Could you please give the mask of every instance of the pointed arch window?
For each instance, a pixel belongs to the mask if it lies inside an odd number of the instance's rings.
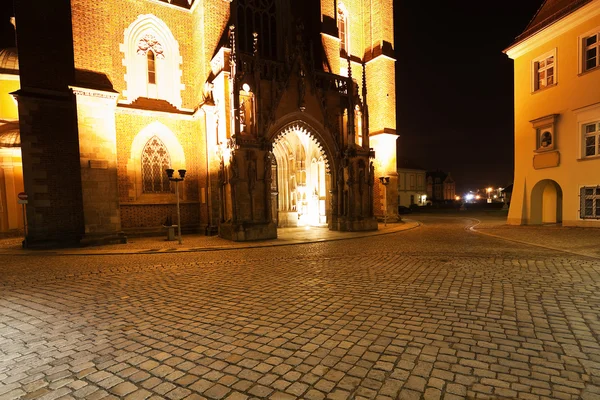
[[[349,45],[348,22],[348,14],[344,6],[340,4],[338,8],[338,26],[340,42],[340,49],[342,54],[345,55],[350,54]]]
[[[282,14],[280,0],[238,0],[237,4],[238,22],[237,34],[236,37],[239,42],[240,50],[246,53],[252,53],[253,49],[253,32],[258,33],[259,42],[258,49],[259,54],[264,58],[277,59],[279,55],[278,49],[280,45],[278,38]]]
[[[147,65],[148,83],[151,84],[156,84],[156,73],[155,56],[154,52],[150,49],[147,53]]]
[[[170,157],[167,149],[163,142],[155,135],[144,146],[142,157],[142,171],[143,193],[171,193],[170,182],[165,171],[170,165]]]

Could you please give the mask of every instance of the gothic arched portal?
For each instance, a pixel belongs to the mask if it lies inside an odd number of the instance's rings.
[[[278,227],[310,226],[327,226],[327,216],[329,212],[329,191],[330,187],[329,162],[325,152],[314,136],[301,126],[292,124],[282,131],[275,139],[273,145],[273,152],[276,163],[276,174],[273,174],[277,183],[275,189],[277,194],[273,205],[277,210],[277,219]]]

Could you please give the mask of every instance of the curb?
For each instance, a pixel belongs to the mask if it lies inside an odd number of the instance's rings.
[[[135,255],[189,253],[200,252],[227,251],[254,248],[263,248],[298,245],[315,243],[339,241],[355,239],[373,236],[379,236],[392,234],[412,230],[421,226],[420,222],[408,219],[404,221],[408,224],[386,232],[376,231],[366,232],[362,235],[347,237],[327,238],[323,238],[311,240],[303,240],[284,242],[253,243],[249,242],[245,245],[220,246],[206,247],[165,248],[118,250],[91,250],[91,249],[79,251],[75,250],[52,250],[54,251],[42,250],[38,251],[32,250],[26,250],[16,251],[12,250],[4,251],[0,250],[0,256],[87,256]]]
[[[568,250],[551,246],[544,245],[536,243],[533,243],[517,239],[509,238],[494,234],[480,231],[482,230],[476,230],[476,226],[482,223],[482,221],[475,218],[466,218],[467,220],[476,221],[475,224],[465,228],[465,229],[475,233],[508,241],[526,245],[538,247],[555,251],[567,253],[590,258],[597,260],[600,260],[600,257],[583,253]]]

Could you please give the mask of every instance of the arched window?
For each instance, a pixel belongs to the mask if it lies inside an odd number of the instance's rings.
[[[126,69],[124,77],[126,87],[122,94],[125,102],[131,103],[140,97],[147,97],[165,100],[178,108],[182,107],[182,99],[181,94],[185,87],[182,83],[182,73],[181,66],[183,61],[179,50],[179,44],[166,24],[154,15],[149,14],[140,16],[124,31],[124,40],[119,49],[125,55],[122,62]]]
[[[170,157],[166,147],[162,141],[157,136],[153,136],[144,147],[142,155],[142,171],[143,193],[170,193],[170,182],[165,171],[170,165]]]
[[[150,50],[147,53],[147,61],[148,79],[148,83],[151,84],[156,84],[156,77],[155,58],[154,51]]]
[[[350,54],[349,44],[348,25],[348,14],[344,6],[340,4],[338,8],[338,26],[340,42],[340,50],[343,55]]]

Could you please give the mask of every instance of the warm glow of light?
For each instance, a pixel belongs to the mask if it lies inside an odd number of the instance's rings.
[[[494,195],[493,198],[496,199],[497,197],[497,195]]]
[[[492,191],[494,189],[490,187],[488,187],[487,190],[488,193]]]
[[[461,199],[460,196],[455,196],[455,200],[457,200],[457,201]]]
[[[242,88],[245,92],[249,93],[250,91],[250,86],[246,83],[245,82],[242,86]]]
[[[475,198],[476,199],[478,200],[482,197],[480,195],[476,195]]]
[[[383,133],[375,135],[370,138],[370,144],[375,151],[376,163],[378,174],[383,175],[388,175],[396,172],[396,141],[398,136],[394,134]]]

